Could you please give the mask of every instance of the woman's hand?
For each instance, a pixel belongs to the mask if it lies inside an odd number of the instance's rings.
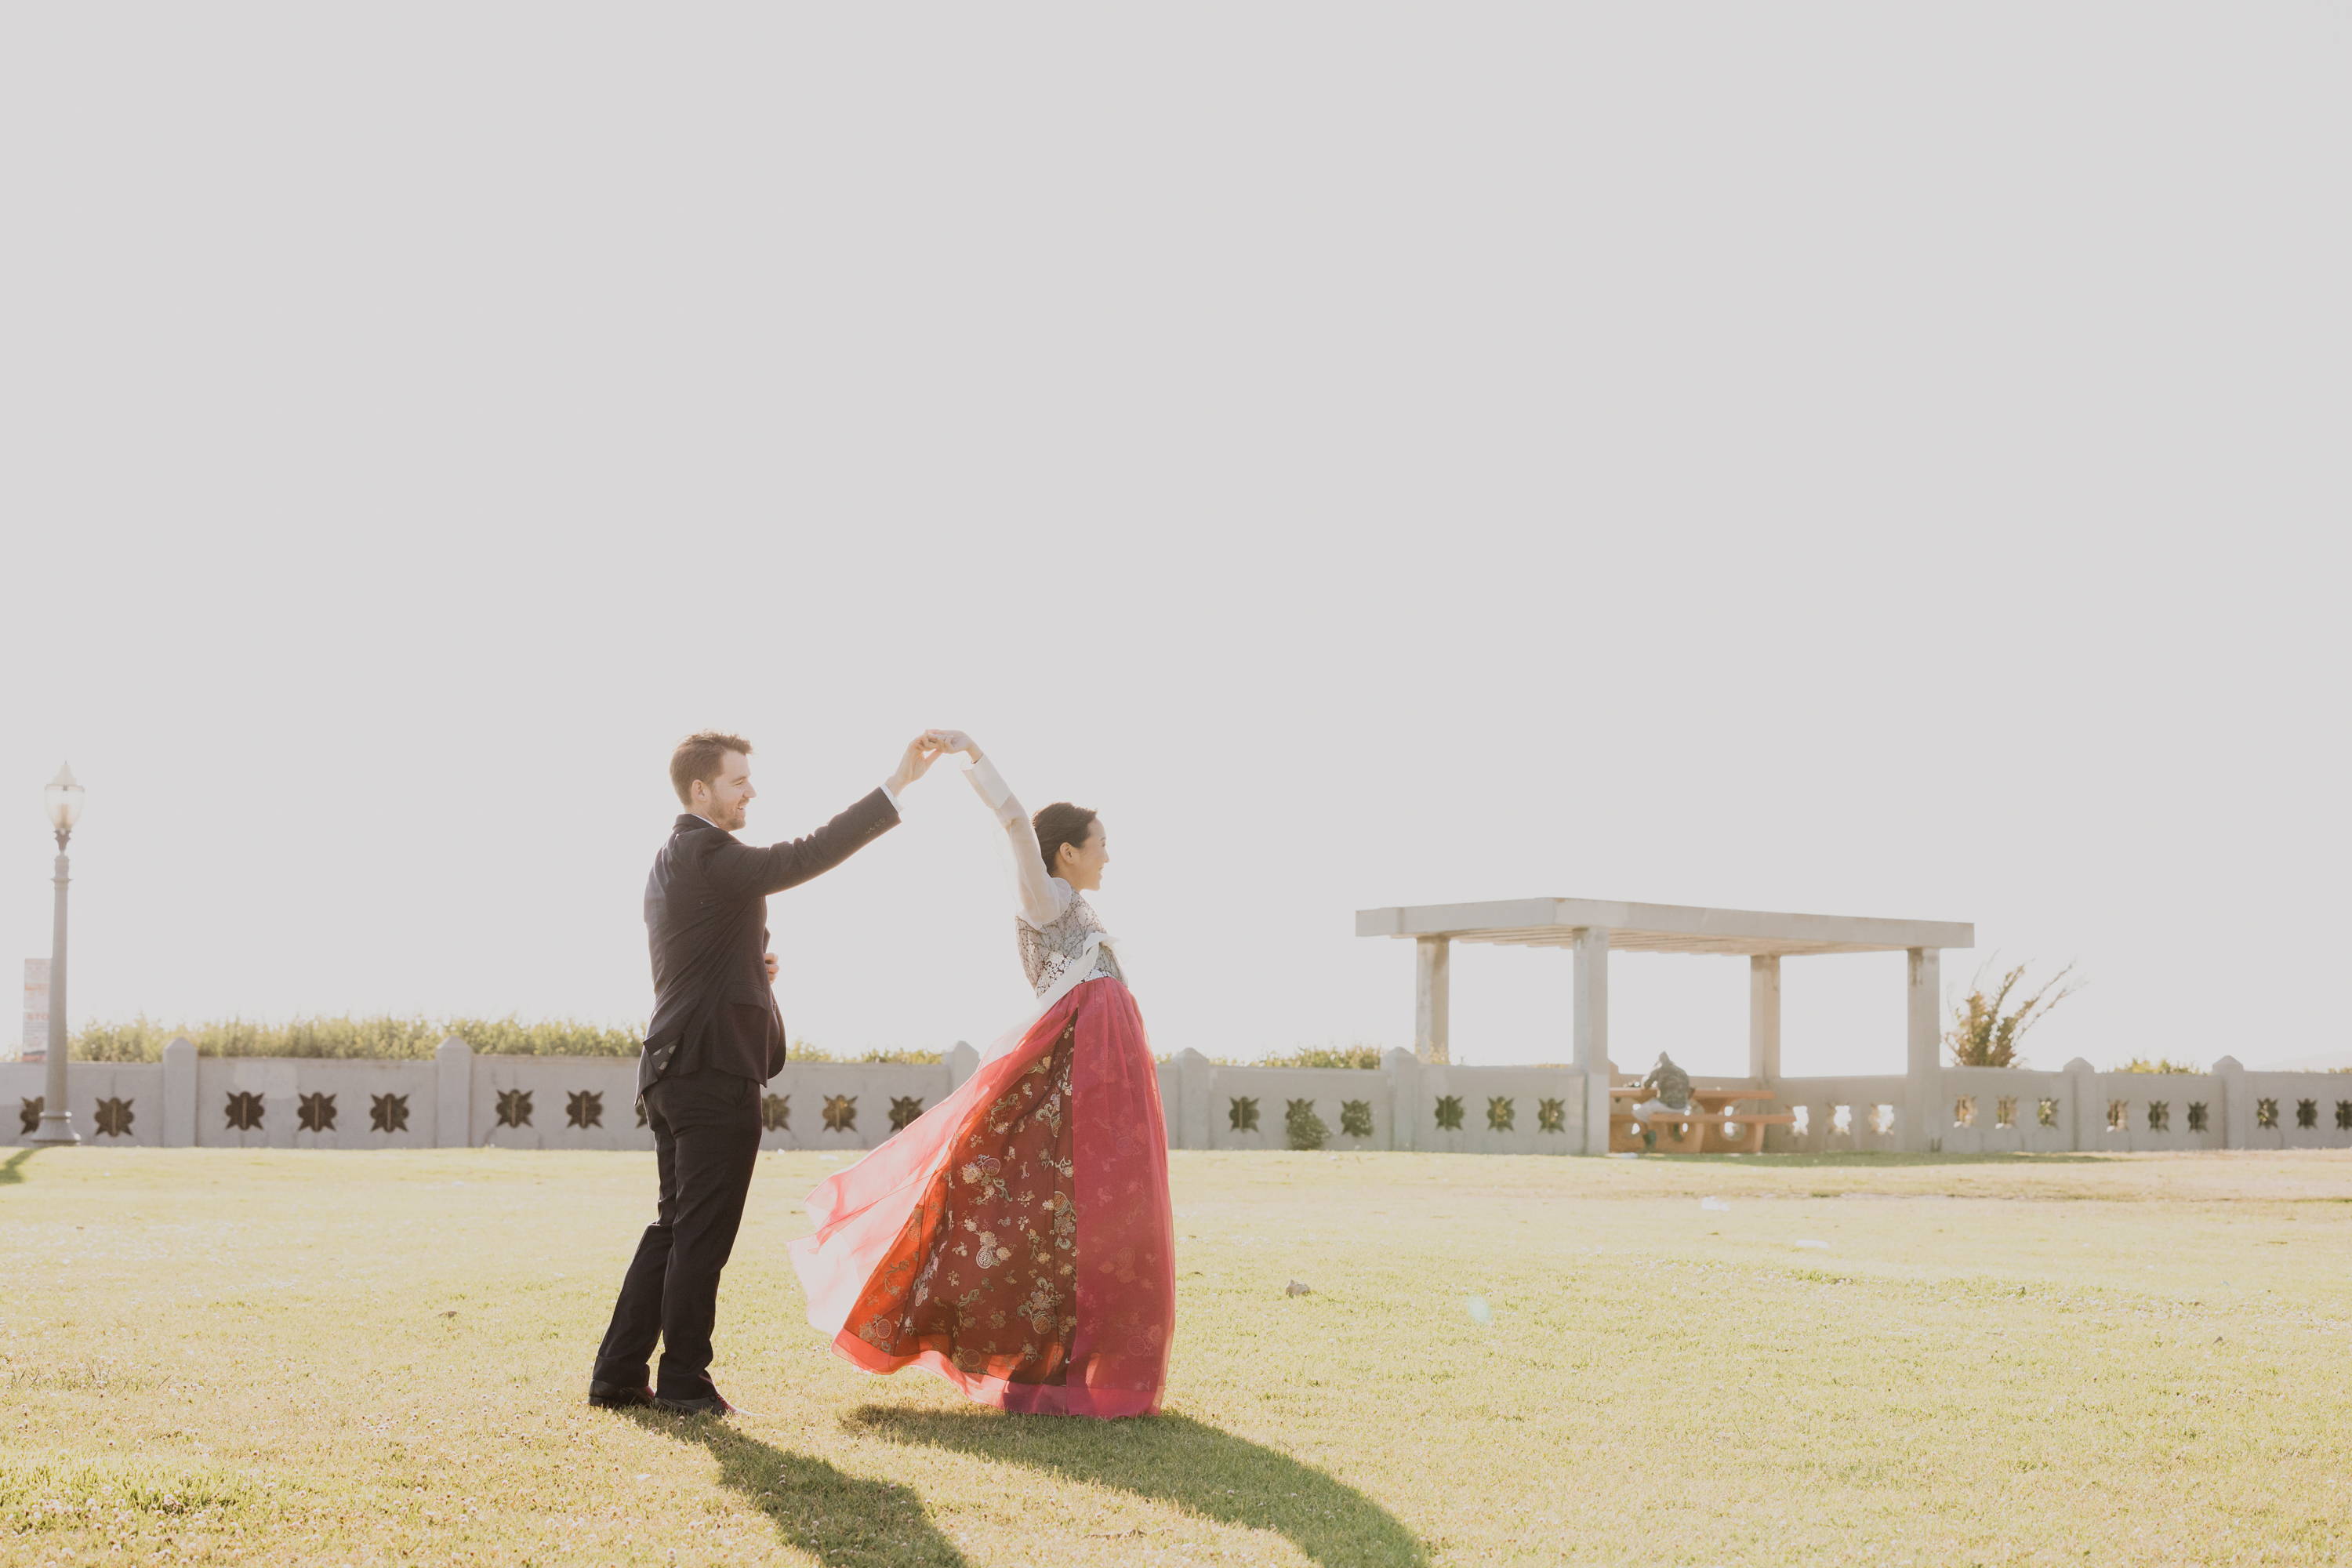
[[[927,732],[925,738],[943,752],[963,753],[970,762],[976,763],[982,759],[982,752],[978,745],[967,733],[953,730],[935,730]]]
[[[920,778],[943,750],[931,738],[937,731],[927,731],[909,742],[898,766],[887,783],[893,796],[902,794],[911,783]]]
[[[780,963],[777,956],[772,952],[763,954],[763,962],[769,982],[772,985],[777,978],[780,969]]]

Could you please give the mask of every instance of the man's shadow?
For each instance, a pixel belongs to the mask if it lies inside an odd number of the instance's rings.
[[[922,1411],[868,1405],[845,1418],[851,1429],[894,1442],[925,1445],[1032,1468],[1173,1504],[1214,1521],[1281,1533],[1315,1563],[1331,1565],[1417,1568],[1429,1561],[1424,1546],[1403,1524],[1362,1493],[1279,1452],[1180,1415],[1129,1421],[1096,1421],[1048,1415],[1012,1415],[981,1410]]]
[[[908,1487],[854,1476],[824,1460],[766,1444],[718,1419],[639,1411],[639,1424],[677,1440],[701,1445],[719,1462],[720,1479],[768,1516],[781,1539],[830,1568],[966,1568],[967,1560],[932,1523],[919,1497]]]

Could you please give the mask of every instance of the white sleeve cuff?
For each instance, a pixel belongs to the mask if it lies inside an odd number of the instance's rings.
[[[993,812],[1001,814],[1013,799],[1012,793],[989,759],[984,754],[980,760],[966,766],[962,773],[974,790]]]

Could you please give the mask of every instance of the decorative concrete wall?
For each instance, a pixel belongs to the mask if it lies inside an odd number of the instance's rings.
[[[1798,1117],[1797,1124],[1767,1127],[1764,1146],[1767,1152],[1893,1152],[1905,1148],[1908,1079],[1899,1075],[1858,1075],[1781,1079],[1771,1086],[1777,1098],[1741,1108],[1780,1110]],[[1699,1088],[1734,1088],[1747,1080],[1696,1079],[1694,1083]]]
[[[1853,1149],[1923,1149],[1946,1152],[2171,1152],[2209,1149],[2352,1148],[2352,1073],[2249,1073],[2230,1057],[2204,1074],[2101,1073],[2078,1058],[2060,1071],[1943,1067],[1933,1123],[1922,1129],[1904,1126],[1906,1080],[1900,1078],[1787,1079],[1775,1085],[1780,1109],[1804,1111],[1804,1126],[1772,1129],[1765,1140],[1768,1152],[1822,1152]],[[1859,1139],[1845,1127],[1864,1124]]]
[[[432,1060],[199,1058],[190,1042],[173,1041],[161,1064],[71,1063],[68,1079],[77,1131],[93,1144],[357,1149],[478,1146],[583,1149],[650,1149],[653,1141],[635,1103],[634,1059],[478,1055],[453,1036]],[[1428,1149],[1479,1152],[1572,1153],[1580,1146],[1580,1075],[1566,1069],[1426,1066],[1399,1049],[1377,1070],[1221,1067],[1189,1050],[1159,1066],[1160,1085],[1171,1144],[1190,1148],[1287,1148],[1290,1109],[1300,1103],[1324,1124],[1326,1149]],[[947,1097],[978,1068],[977,1052],[961,1043],[941,1066],[793,1062],[761,1090],[764,1149],[868,1150]],[[42,1065],[0,1063],[0,1143],[21,1144],[38,1123]]]
[[[160,1064],[71,1063],[68,1081],[77,1131],[95,1145],[360,1149],[476,1146],[644,1150],[653,1145],[636,1105],[632,1059],[478,1055],[453,1036],[432,1060],[199,1058],[189,1041],[173,1041]],[[2249,1073],[2226,1057],[2208,1075],[2101,1074],[2077,1059],[2060,1071],[1942,1068],[1930,1127],[1906,1126],[1909,1080],[1898,1076],[1781,1079],[1766,1106],[1797,1114],[1799,1124],[1768,1129],[1768,1152],[2179,1151],[2203,1149],[2352,1148],[2352,1073]],[[1583,1076],[1570,1068],[1432,1065],[1397,1049],[1375,1070],[1219,1066],[1189,1050],[1160,1065],[1159,1082],[1172,1147],[1201,1149],[1286,1149],[1294,1105],[1322,1121],[1325,1149],[1568,1154],[1583,1148]],[[978,1054],[961,1043],[941,1066],[793,1062],[762,1089],[763,1148],[866,1151],[942,1100],[977,1068]],[[38,1125],[43,1065],[0,1063],[0,1144],[21,1144]],[[1698,1078],[1699,1089],[1749,1088],[1749,1079]]]
[[[1188,1050],[1163,1066],[1161,1082],[1173,1147],[1227,1149],[1286,1149],[1290,1110],[1302,1103],[1326,1128],[1325,1149],[1431,1150],[1451,1152],[1568,1154],[1580,1149],[1582,1075],[1568,1068],[1482,1068],[1420,1063],[1410,1052],[1391,1050],[1378,1070],[1218,1066]]]
[[[635,1059],[478,1055],[453,1036],[431,1060],[199,1058],[189,1041],[173,1041],[160,1064],[70,1063],[68,1081],[77,1132],[93,1144],[355,1149],[480,1146],[585,1149],[651,1149],[653,1141],[635,1102]],[[763,1148],[871,1149],[952,1090],[977,1067],[977,1053],[961,1045],[943,1065],[793,1063],[762,1089]],[[46,1069],[42,1064],[0,1063],[0,1144],[23,1144],[37,1125]]]

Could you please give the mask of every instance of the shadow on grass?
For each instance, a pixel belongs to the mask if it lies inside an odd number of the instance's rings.
[[[845,1419],[851,1429],[890,1441],[945,1448],[1122,1490],[1178,1506],[1213,1521],[1280,1533],[1318,1564],[1411,1568],[1429,1562],[1424,1547],[1404,1525],[1362,1493],[1281,1453],[1180,1415],[1111,1422],[1054,1416],[1009,1415],[989,1411],[918,1411],[867,1405]]]
[[[2112,1163],[2112,1154],[2089,1152],[2001,1152],[1962,1153],[1908,1153],[1848,1151],[1815,1153],[1769,1152],[1737,1155],[1736,1164],[1742,1167],[1790,1168],[1851,1167],[1855,1168],[1973,1165],[2036,1165]],[[1721,1153],[1643,1153],[1643,1161],[1690,1164],[1733,1164],[1736,1158]]]
[[[701,1445],[719,1461],[721,1482],[740,1492],[772,1521],[781,1540],[830,1568],[963,1568],[968,1561],[931,1522],[919,1497],[906,1486],[854,1476],[824,1460],[766,1444],[716,1418],[640,1411],[634,1415],[640,1425],[681,1442]]]
[[[23,1168],[39,1150],[36,1148],[28,1147],[20,1150],[5,1162],[0,1162],[0,1186],[22,1184],[25,1180]]]

